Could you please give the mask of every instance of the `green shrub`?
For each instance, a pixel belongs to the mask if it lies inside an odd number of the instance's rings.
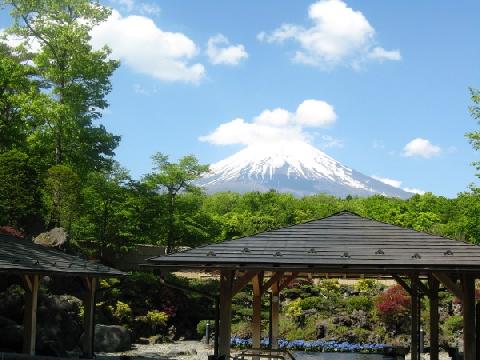
[[[131,322],[132,310],[129,305],[129,304],[121,302],[122,301],[117,301],[115,305],[116,306],[108,306],[108,308],[116,322],[120,323],[119,324],[127,323]]]
[[[206,329],[207,323],[209,323],[210,331],[210,335],[214,330],[215,326],[215,322],[210,320],[202,320],[197,324],[196,331],[197,329],[197,334],[202,337],[206,334]]]
[[[378,293],[381,287],[381,286],[377,280],[373,279],[360,279],[353,286],[356,291],[362,294],[370,294],[370,295]]]
[[[239,321],[241,322],[233,323],[232,326],[232,336],[237,336],[243,338],[247,338],[252,336],[252,329],[251,322],[247,321]]]
[[[445,328],[450,334],[454,334],[454,333],[463,329],[463,317],[460,315],[453,315],[455,316],[450,316],[445,322]]]
[[[138,316],[134,319],[141,323],[143,323],[150,327],[153,333],[156,333],[165,326],[168,320],[168,316],[165,312],[156,310],[151,310],[153,311],[148,311],[146,315],[142,316]]]
[[[347,298],[346,303],[346,307],[347,311],[351,313],[352,312],[356,310],[362,310],[368,313],[369,312],[371,311],[373,307],[373,303],[371,299],[367,296],[363,296],[359,295],[361,296],[351,296]]]

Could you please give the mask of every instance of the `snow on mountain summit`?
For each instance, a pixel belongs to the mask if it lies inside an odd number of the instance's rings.
[[[229,191],[245,192],[250,191],[266,191],[273,189],[282,192],[290,192],[299,196],[320,193],[327,193],[338,196],[355,195],[368,196],[376,193],[404,198],[411,196],[412,194],[362,174],[345,166],[308,143],[301,141],[288,141],[279,143],[259,144],[253,144],[229,157],[210,166],[210,173],[199,181],[199,185],[204,187],[208,192]]]

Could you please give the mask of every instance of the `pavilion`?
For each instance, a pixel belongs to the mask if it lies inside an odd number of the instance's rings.
[[[456,296],[462,303],[464,336],[464,359],[475,360],[478,341],[477,328],[480,324],[476,310],[475,291],[475,279],[480,276],[480,247],[466,243],[371,220],[345,210],[325,218],[262,233],[256,235],[204,246],[173,254],[149,259],[152,266],[169,271],[185,269],[220,273],[220,294],[218,356],[228,358],[230,351],[232,297],[251,281],[253,286],[253,297],[252,338],[253,348],[260,348],[261,296],[268,290],[272,292],[270,329],[272,347],[277,343],[279,328],[279,292],[297,277],[310,276],[338,276],[351,278],[372,277],[392,278],[406,289],[411,296],[411,348],[412,360],[419,360],[419,334],[420,330],[419,301],[423,295],[430,299],[430,355],[432,360],[439,360],[439,326],[438,295],[441,285]]]
[[[122,272],[103,265],[85,260],[42,245],[38,245],[29,240],[17,238],[9,235],[0,234],[0,274],[17,276],[22,279],[25,293],[23,352],[29,355],[35,355],[36,333],[36,318],[37,303],[40,280],[42,276],[57,276],[78,277],[83,280],[85,287],[84,310],[84,329],[85,335],[84,356],[92,358],[94,354],[95,308],[95,299],[97,279],[104,277],[116,277],[126,275]]]

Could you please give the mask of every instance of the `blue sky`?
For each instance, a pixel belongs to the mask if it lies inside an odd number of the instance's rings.
[[[95,46],[107,42],[123,63],[113,77],[113,90],[109,97],[110,107],[105,113],[103,122],[109,130],[123,137],[116,158],[137,178],[151,170],[151,154],[160,151],[175,159],[186,154],[194,154],[204,163],[212,163],[222,159],[254,141],[264,141],[267,133],[269,141],[275,141],[276,136],[300,136],[344,164],[368,175],[395,180],[397,186],[431,191],[439,195],[454,196],[475,181],[475,169],[469,164],[478,158],[463,135],[477,126],[469,114],[469,86],[480,87],[480,28],[478,24],[480,1],[343,1],[338,0],[308,1],[180,1],[108,0],[104,3],[115,8],[113,17],[93,34]],[[8,26],[9,18],[4,12],[0,20],[0,27]],[[302,114],[296,108],[305,104]],[[263,111],[281,109],[276,112]]]

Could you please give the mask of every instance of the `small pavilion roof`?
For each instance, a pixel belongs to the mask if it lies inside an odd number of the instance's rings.
[[[110,267],[83,259],[77,256],[72,255],[41,245],[36,244],[29,240],[21,239],[8,235],[0,234],[0,273],[25,274],[48,274],[72,276],[80,276],[85,275],[102,277],[119,276],[125,275],[125,273]]]
[[[255,235],[194,248],[186,251],[149,259],[150,264],[155,266],[176,269],[193,269],[197,268],[238,270],[257,269],[273,271],[297,271],[362,274],[367,273],[383,274],[414,271],[419,273],[433,271],[459,271],[480,272],[480,246],[429,234],[365,218],[351,212],[343,211],[324,218],[261,233]]]

